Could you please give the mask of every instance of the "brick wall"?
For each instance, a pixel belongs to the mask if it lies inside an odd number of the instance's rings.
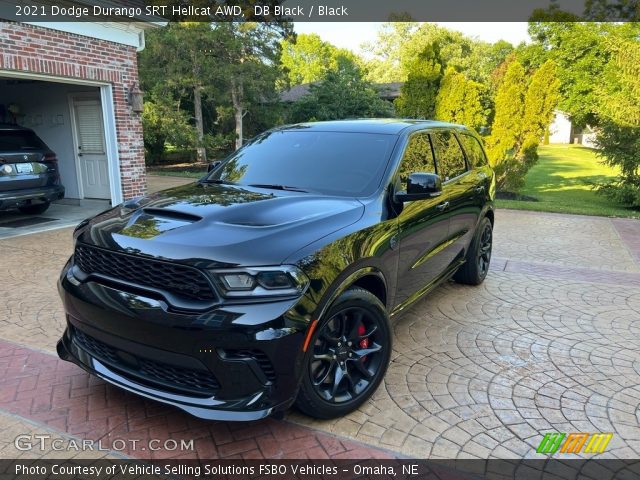
[[[51,75],[57,77],[63,77],[108,82],[113,86],[114,105],[123,197],[126,199],[143,194],[146,186],[142,128],[140,115],[133,113],[126,100],[125,89],[138,81],[136,48],[110,42],[34,26],[0,21],[0,69]]]

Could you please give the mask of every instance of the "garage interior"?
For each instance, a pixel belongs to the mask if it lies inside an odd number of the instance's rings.
[[[56,202],[43,214],[36,216],[28,216],[16,211],[0,212],[0,238],[76,224],[83,219],[107,209],[111,205],[112,195],[109,162],[113,161],[107,153],[107,131],[104,126],[103,109],[100,87],[75,84],[70,84],[22,78],[3,77],[0,73],[0,123],[14,123],[31,129],[56,153],[62,182],[65,188],[65,198]]]

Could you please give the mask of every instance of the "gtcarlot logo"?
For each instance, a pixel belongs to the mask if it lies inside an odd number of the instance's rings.
[[[611,440],[613,433],[586,433],[580,432],[578,433],[547,433],[542,440],[537,449],[537,453],[548,454],[560,453],[577,454],[581,452],[589,454],[594,454],[603,453]]]
[[[22,434],[14,438],[14,447],[20,451],[29,451],[33,450],[48,451],[158,451],[194,451],[194,440],[156,439],[128,439],[119,438],[95,440],[54,437],[48,434]]]

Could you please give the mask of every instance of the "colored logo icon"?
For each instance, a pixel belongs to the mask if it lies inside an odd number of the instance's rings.
[[[542,454],[553,454],[558,453],[577,454],[581,452],[589,454],[596,454],[603,453],[608,445],[613,435],[612,433],[571,433],[567,435],[566,433],[546,433],[538,447],[536,452]]]

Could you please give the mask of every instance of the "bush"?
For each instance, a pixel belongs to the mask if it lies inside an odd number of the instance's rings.
[[[618,125],[612,122],[607,122],[602,125],[597,135],[596,144],[600,149],[596,154],[603,159],[603,163],[612,167],[619,168],[621,173],[616,181],[596,187],[598,192],[607,196],[616,202],[636,208],[640,207],[640,127]]]
[[[350,62],[345,61],[340,63],[337,69],[328,71],[321,82],[311,86],[309,94],[296,101],[291,107],[289,114],[289,121],[293,123],[311,121],[318,121],[365,117],[385,117],[393,115],[393,108],[391,104],[379,98],[379,94],[370,82],[364,80],[362,71],[358,66]]]

